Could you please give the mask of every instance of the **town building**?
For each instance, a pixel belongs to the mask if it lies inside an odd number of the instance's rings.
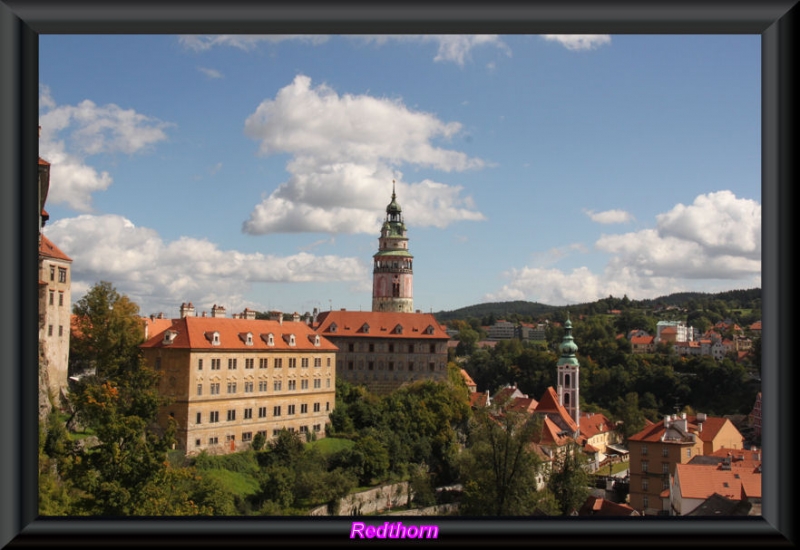
[[[315,328],[316,332],[334,344],[338,349],[336,357],[336,373],[342,379],[355,385],[364,385],[368,390],[380,394],[386,394],[410,382],[421,380],[445,380],[447,376],[447,353],[448,335],[432,314],[418,312],[412,313],[368,312],[340,310],[320,313]]]
[[[700,515],[696,511],[702,505],[710,498],[717,495],[732,501],[748,502],[747,511],[756,515],[760,515],[762,488],[761,456],[759,452],[745,454],[742,450],[733,450],[716,463],[692,463],[676,465],[675,472],[670,490],[670,507],[671,515],[681,516],[690,515]],[[705,513],[714,513],[710,510]],[[756,455],[755,459],[750,455]]]
[[[413,300],[413,256],[409,253],[408,244],[407,229],[403,221],[401,205],[396,201],[396,195],[393,181],[393,187],[390,204],[386,208],[386,217],[381,229],[379,240],[379,250],[373,257],[373,288],[372,311],[379,312],[402,312],[409,313],[414,311]]]
[[[169,328],[150,337],[141,347],[146,362],[162,373],[159,392],[171,402],[160,408],[158,420],[163,427],[172,421],[176,422],[178,447],[190,455],[201,452],[224,453],[247,449],[258,432],[270,439],[282,429],[303,433],[307,438],[324,437],[329,416],[335,405],[336,346],[312,330],[307,323],[298,320],[286,321],[280,312],[273,312],[268,321],[244,317],[226,318],[224,308],[215,306],[210,317],[194,317],[193,309],[184,304],[181,308],[181,318],[173,320]]]
[[[728,418],[710,417],[700,412],[695,416],[688,416],[684,414],[666,416],[662,422],[648,424],[644,429],[628,438],[630,483],[630,506],[646,515],[668,515],[670,511],[669,491],[671,478],[674,474],[676,465],[687,463],[698,455],[709,455],[721,448],[742,449],[744,438]]]
[[[70,338],[71,298],[70,272],[72,260],[44,235],[41,235],[39,252],[39,313],[40,317],[39,336],[47,366],[49,392],[54,396],[59,396],[67,388]]]

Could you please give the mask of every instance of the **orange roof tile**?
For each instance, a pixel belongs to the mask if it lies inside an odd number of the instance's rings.
[[[601,433],[606,433],[612,431],[614,428],[613,424],[601,413],[589,413],[583,412],[580,416],[580,421],[579,426],[581,435],[587,438],[590,438]]]
[[[748,488],[760,496],[761,474],[746,471],[720,470],[717,466],[686,464],[676,464],[676,475],[680,489],[681,498],[700,499],[705,499],[716,493],[734,500],[740,500],[742,489],[742,480],[747,479]]]
[[[46,257],[69,262],[73,260],[69,257],[53,243],[46,236],[42,235],[39,250],[40,255]]]
[[[450,340],[448,335],[432,314],[428,313],[405,313],[361,311],[339,311],[320,312],[315,328],[322,335],[332,337],[353,336],[373,338],[389,338],[406,339],[411,338],[436,340],[441,339]],[[335,324],[336,329],[332,331],[331,326]],[[364,327],[369,327],[367,332]]]
[[[541,399],[540,399],[535,411],[537,413],[552,414],[558,416],[566,425],[572,433],[578,431],[578,427],[575,422],[570,416],[565,409],[559,402],[557,394],[553,387],[548,387]]]
[[[241,350],[310,351],[336,351],[338,348],[324,337],[320,337],[320,346],[315,346],[313,341],[317,334],[305,322],[242,319],[206,317],[185,317],[173,321],[169,329],[177,333],[172,343],[164,344],[164,331],[148,339],[141,348],[164,348]],[[213,345],[209,336],[215,332],[219,333],[219,345]],[[247,345],[242,335],[252,333],[252,345]],[[291,347],[287,341],[292,333],[295,337],[295,345]],[[269,334],[273,335],[274,345],[269,346],[266,340]]]

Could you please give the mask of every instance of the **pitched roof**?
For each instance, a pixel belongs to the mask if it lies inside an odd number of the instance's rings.
[[[465,369],[461,368],[460,371],[461,376],[463,377],[465,382],[468,387],[472,386],[476,386],[476,384],[472,378],[470,376]]]
[[[729,419],[709,416],[702,423],[702,431],[699,430],[699,424],[697,421],[697,416],[686,416],[688,434],[695,434],[697,438],[704,442],[711,442],[717,436],[719,432]],[[660,442],[667,429],[665,427],[663,422],[658,422],[649,425],[639,432],[629,437],[629,441],[656,442]],[[670,426],[669,430],[676,431],[674,424],[675,421],[670,421]]]
[[[186,317],[173,320],[169,330],[177,332],[171,343],[164,343],[164,331],[149,338],[141,347],[146,348],[178,348],[198,350],[220,349],[225,350],[260,350],[283,351],[294,350],[313,351],[337,351],[337,347],[325,338],[320,336],[320,346],[314,346],[314,339],[318,336],[305,322],[242,319],[210,317]],[[219,345],[213,345],[210,336],[215,332],[219,333]],[[252,345],[247,345],[245,337],[249,332],[252,336]],[[295,336],[295,346],[289,345],[290,334]],[[273,345],[268,345],[268,337],[273,334]]]
[[[601,433],[613,432],[614,426],[602,413],[590,413],[582,412],[580,415],[580,422],[579,426],[581,435],[587,438],[590,438]]]
[[[598,497],[590,495],[577,514],[580,516],[625,516],[640,515],[632,507],[626,504],[617,503]]]
[[[551,415],[559,418],[562,423],[566,425],[567,428],[572,434],[578,430],[578,426],[559,402],[557,394],[553,387],[548,387],[537,406],[535,412]]]
[[[46,257],[64,261],[67,262],[72,262],[72,259],[69,257],[52,242],[46,236],[42,235],[39,250],[40,255]]]
[[[746,479],[747,486],[752,493],[748,496],[755,498],[761,498],[761,473],[751,472],[743,470],[728,470],[720,469],[716,466],[689,464],[676,464],[676,476],[680,490],[680,497],[690,499],[706,499],[715,493],[734,500],[740,500],[742,492],[742,482]]]
[[[442,339],[449,340],[449,336],[431,313],[354,311],[340,310],[323,312],[319,314],[314,330],[327,337],[334,337],[353,336],[370,338],[425,339],[438,340]],[[331,330],[334,325],[336,330]]]

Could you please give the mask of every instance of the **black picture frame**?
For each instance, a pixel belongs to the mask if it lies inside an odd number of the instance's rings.
[[[307,2],[270,3],[241,1],[183,3],[174,1],[0,0],[0,246],[2,260],[0,292],[5,313],[0,334],[0,420],[4,437],[0,447],[0,544],[10,548],[36,546],[138,546],[153,545],[207,547],[366,543],[349,540],[351,522],[343,518],[210,518],[182,520],[178,518],[37,518],[37,250],[36,179],[38,99],[38,34],[150,34],[295,33],[357,34],[491,33],[508,34],[760,34],[762,47],[762,181],[763,403],[764,494],[761,518],[635,518],[595,521],[591,518],[505,519],[481,518],[436,518],[440,538],[419,544],[464,546],[511,545],[544,547],[581,544],[596,546],[795,546],[793,465],[788,463],[794,415],[792,358],[794,285],[792,269],[796,138],[796,57],[798,8],[795,1],[669,1],[639,2],[558,0],[455,5],[447,3]]]

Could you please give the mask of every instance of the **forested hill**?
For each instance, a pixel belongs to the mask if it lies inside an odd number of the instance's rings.
[[[658,308],[666,308],[671,306],[693,310],[713,307],[717,310],[719,305],[723,305],[727,309],[738,309],[761,310],[761,288],[734,290],[717,293],[687,292],[677,293],[652,299],[640,300],[631,300],[627,296],[619,297],[610,296],[595,302],[565,306],[552,306],[536,302],[516,301],[483,303],[464,307],[455,310],[434,312],[434,316],[440,323],[455,319],[466,319],[472,317],[480,319],[491,317],[496,319],[528,317],[532,319],[538,319],[569,310],[572,315],[606,313],[611,310],[640,309],[652,310]]]

